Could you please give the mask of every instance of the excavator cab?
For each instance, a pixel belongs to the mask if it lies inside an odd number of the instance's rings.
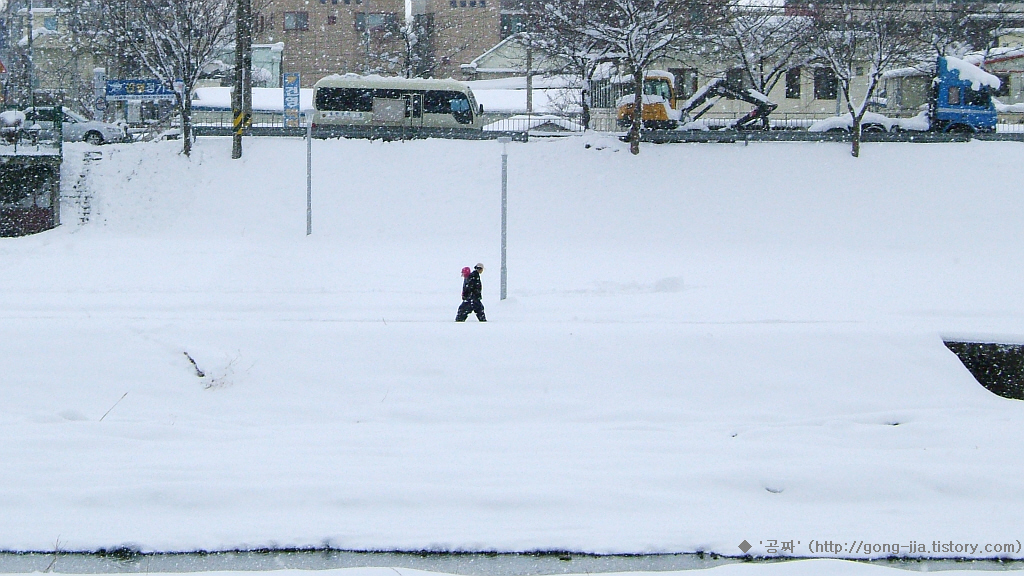
[[[675,129],[678,125],[679,114],[676,110],[677,100],[673,85],[673,75],[667,72],[655,71],[650,71],[645,74],[643,86],[642,118],[643,126],[650,129]],[[631,83],[623,83],[623,95],[617,103],[617,124],[623,128],[627,128],[632,124],[633,110],[635,99]]]

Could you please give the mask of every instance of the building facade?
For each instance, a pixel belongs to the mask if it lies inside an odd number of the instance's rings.
[[[255,17],[255,42],[269,44],[284,42],[282,70],[286,72],[301,72],[303,86],[309,86],[326,75],[340,73],[399,75],[463,79],[460,67],[497,45],[501,39],[522,29],[527,17],[517,0],[409,0],[317,0],[271,0]]]
[[[254,14],[254,41],[258,44],[283,44],[281,72],[300,72],[303,86],[310,86],[324,76],[339,73],[397,75],[402,74],[406,42],[401,30],[406,13],[404,0],[272,0],[258,14]]]

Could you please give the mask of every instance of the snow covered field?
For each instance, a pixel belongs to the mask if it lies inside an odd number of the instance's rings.
[[[734,556],[745,539],[762,555],[769,540],[798,542],[792,555],[871,557],[887,553],[815,552],[812,543],[927,544],[926,557],[966,555],[931,551],[932,542],[1019,545],[1024,504],[1024,403],[996,397],[979,386],[942,342],[944,336],[1024,342],[1024,245],[1021,143],[865,144],[862,159],[849,158],[847,144],[665,145],[631,157],[616,140],[587,137],[509,145],[509,300],[498,301],[500,146],[492,141],[314,141],[314,234],[305,237],[305,143],[297,139],[248,139],[244,160],[231,162],[229,139],[200,139],[190,161],[174,142],[109,146],[81,178],[86,146],[68,145],[64,189],[85,185],[92,194],[90,221],[79,224],[79,203],[67,200],[60,229],[32,237],[0,240],[0,362],[4,395],[0,419],[0,550],[83,550],[129,544],[148,551],[327,545],[347,549],[639,552],[713,551]],[[482,260],[488,324],[454,324],[463,267]],[[850,564],[858,574],[883,568]]]

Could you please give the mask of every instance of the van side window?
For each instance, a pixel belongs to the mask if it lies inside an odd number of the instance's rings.
[[[460,124],[470,124],[473,120],[473,112],[467,95],[457,91],[427,90],[424,97],[424,112],[430,114],[451,114]]]
[[[342,111],[373,112],[373,90],[356,88],[332,88],[326,87],[317,89],[315,97],[315,106],[318,110],[329,111]]]

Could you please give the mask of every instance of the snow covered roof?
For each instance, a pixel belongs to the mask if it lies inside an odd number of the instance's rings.
[[[526,112],[526,89],[487,89],[473,88],[473,92],[477,102],[484,106],[485,113],[521,113]],[[579,92],[575,89],[550,88],[552,89],[537,88],[533,90],[533,111],[538,113],[573,112],[578,112],[580,108],[578,101]]]
[[[232,87],[208,87],[196,89],[192,102],[193,108],[209,110],[230,110]],[[283,112],[284,106],[284,94],[282,88],[253,88],[253,110],[263,112]],[[300,108],[304,111],[313,111],[313,89],[300,89]]]
[[[929,64],[923,64],[916,66],[896,69],[885,72],[882,76],[883,79],[909,77],[917,77],[922,76],[929,77],[934,75],[934,63]]]
[[[995,98],[992,98],[993,103],[998,114],[999,113],[1024,113],[1024,103],[1009,104],[1005,104]]]
[[[1020,46],[1003,46],[989,49],[983,60],[987,63],[991,63],[1022,58],[1024,58],[1024,47]]]

